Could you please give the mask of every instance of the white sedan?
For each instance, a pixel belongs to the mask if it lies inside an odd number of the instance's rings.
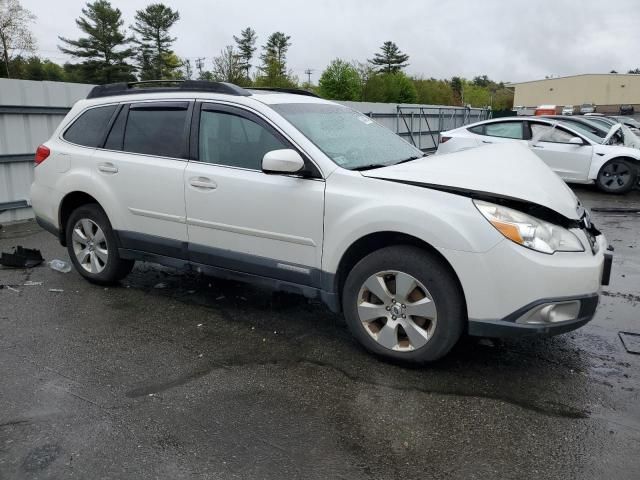
[[[476,123],[441,133],[437,154],[449,153],[490,144],[517,142],[526,145],[566,182],[587,184],[594,183],[603,191],[611,193],[625,193],[631,190],[637,183],[640,166],[640,151],[637,147],[638,139],[625,126],[618,124],[614,125],[603,139],[580,125],[556,120],[536,117],[514,117],[494,119]]]

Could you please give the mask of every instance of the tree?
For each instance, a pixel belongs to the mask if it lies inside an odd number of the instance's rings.
[[[297,85],[297,80],[287,71],[286,58],[287,51],[290,45],[290,37],[281,32],[275,32],[268,38],[267,42],[263,47],[263,52],[260,57],[262,62],[260,68],[260,73],[256,78],[256,82],[257,86],[285,87],[291,87]]]
[[[360,100],[361,94],[361,81],[357,70],[350,64],[340,59],[334,59],[323,72],[319,80],[319,91],[320,95],[326,98],[339,100],[356,101]]]
[[[190,59],[187,58],[182,60],[181,65],[183,71],[182,72],[182,78],[187,80],[191,80],[193,76],[193,68]]]
[[[370,78],[367,87],[368,92],[367,97],[363,100],[376,102],[397,103],[415,103],[417,99],[416,89],[411,79],[402,72],[397,72],[393,73],[379,73]]]
[[[463,100],[464,92],[463,78],[455,76],[451,78],[450,83],[452,90],[454,94],[454,99],[455,103],[462,104]]]
[[[438,80],[434,78],[428,79],[414,79],[414,85],[417,91],[417,103],[432,105],[452,105],[454,102],[454,94],[449,82],[442,80]]]
[[[30,11],[22,7],[19,0],[0,0],[0,53],[2,57],[7,78],[11,78],[10,63],[15,54],[20,54],[23,52],[35,52],[35,40],[31,32],[28,27],[36,18]]]
[[[250,79],[251,60],[257,48],[255,45],[257,38],[256,32],[251,27],[247,27],[241,31],[240,37],[233,36],[235,42],[236,42],[241,65],[245,71],[246,79]]]
[[[234,49],[233,46],[228,46],[220,52],[222,53],[213,59],[213,69],[212,73],[214,81],[222,81],[237,84],[241,84],[247,81],[245,75],[246,71],[239,55]]]
[[[96,0],[92,3],[87,3],[86,7],[81,10],[83,15],[76,20],[76,24],[87,36],[75,40],[59,37],[68,47],[61,46],[57,47],[64,53],[83,60],[79,70],[81,80],[88,83],[107,83],[121,81],[130,81],[136,79],[133,75],[134,67],[126,61],[133,57],[133,50],[128,46],[132,39],[122,29],[124,23],[120,9],[112,7],[108,0]]]
[[[133,40],[139,47],[138,61],[140,73],[140,78],[144,80],[172,78],[176,76],[176,70],[181,66],[171,61],[174,54],[171,47],[176,38],[169,35],[169,30],[180,18],[179,12],[175,11],[161,3],[154,3],[141,10],[136,11],[135,24],[130,28],[140,36]]]
[[[286,61],[286,54],[290,45],[290,37],[281,32],[275,32],[268,38],[267,42],[263,47],[263,53],[261,54],[262,66],[259,68],[264,72],[268,72],[272,75],[277,76],[283,76],[287,74]]]
[[[483,87],[487,87],[492,84],[495,83],[489,79],[487,75],[481,75],[483,76],[478,76],[474,77],[471,83],[476,86]]]
[[[386,73],[394,73],[399,71],[408,66],[407,61],[410,57],[406,54],[402,53],[394,42],[386,41],[381,48],[382,53],[376,53],[373,59],[367,60],[372,64],[377,67],[379,72]]]
[[[628,74],[640,74],[640,68],[636,68],[634,69],[630,69],[628,72]]]
[[[369,94],[368,88],[370,79],[376,75],[375,69],[367,62],[355,62],[354,67],[358,73],[360,79],[361,89],[361,96],[360,100],[364,101],[368,98]]]

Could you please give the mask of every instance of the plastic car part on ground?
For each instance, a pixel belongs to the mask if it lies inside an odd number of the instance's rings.
[[[72,269],[71,265],[67,262],[57,259],[55,259],[47,263],[51,269],[63,273],[69,273]]]
[[[14,247],[13,253],[2,252],[0,259],[0,265],[15,268],[31,268],[41,264],[44,260],[39,250],[24,248],[21,246]]]

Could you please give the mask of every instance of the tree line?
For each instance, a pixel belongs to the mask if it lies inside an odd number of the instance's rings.
[[[334,59],[321,74],[317,86],[301,82],[287,66],[287,54],[292,44],[290,36],[281,31],[270,34],[258,52],[258,35],[250,26],[244,29],[208,63],[203,59],[179,58],[173,50],[175,40],[170,31],[180,19],[180,13],[161,3],[153,3],[136,12],[132,24],[126,25],[121,11],[106,0],[88,1],[75,22],[82,35],[77,38],[59,37],[59,50],[75,60],[61,65],[35,55],[35,41],[29,27],[36,17],[21,5],[19,0],[0,0],[0,57],[2,61],[1,77],[99,84],[126,81],[161,79],[198,79],[230,82],[243,86],[298,87],[310,89],[328,99],[381,102],[484,106],[492,105],[494,109],[511,109],[513,93],[501,83],[492,81],[485,75],[468,80],[460,77],[445,79],[410,77],[404,72],[410,58],[392,41],[385,42],[373,57],[363,62]]]

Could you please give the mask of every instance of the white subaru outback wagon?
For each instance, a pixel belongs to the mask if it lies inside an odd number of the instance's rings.
[[[302,91],[245,89],[226,83],[187,81],[169,85],[114,84],[95,87],[85,100],[78,101],[49,140],[38,148],[31,197],[38,223],[65,244],[77,271],[92,283],[113,283],[129,274],[136,259],[197,270],[207,274],[253,282],[323,300],[331,310],[343,313],[354,335],[371,353],[412,362],[432,361],[446,354],[463,333],[491,337],[562,333],[585,325],[595,314],[601,283],[608,283],[611,259],[605,239],[591,223],[588,213],[563,181],[524,146],[499,145],[442,156],[428,156],[361,113]]]

